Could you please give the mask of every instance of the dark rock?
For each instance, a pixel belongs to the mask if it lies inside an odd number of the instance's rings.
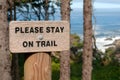
[[[111,38],[106,38],[105,41],[110,40],[114,40]]]
[[[116,39],[118,40],[115,40],[112,44],[116,46],[116,47],[120,47],[120,39]]]

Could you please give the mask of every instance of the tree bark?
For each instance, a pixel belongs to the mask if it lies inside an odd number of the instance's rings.
[[[12,63],[11,63],[12,66],[11,66],[11,70],[12,70],[11,73],[12,74],[12,80],[20,80],[20,73],[19,73],[19,63],[18,63],[19,62],[19,59],[18,59],[18,54],[12,54]],[[16,3],[16,0],[11,0],[10,4],[11,3],[11,6],[10,7],[12,7],[13,6],[14,9],[14,19],[13,20],[16,21],[16,4],[15,3]],[[11,12],[11,14],[13,13]],[[12,10],[12,9],[11,9]],[[12,21],[12,20],[11,21]]]
[[[82,80],[91,80],[92,72],[92,51],[93,53],[92,48],[92,0],[84,0],[84,45],[82,58],[83,58],[82,73]]]
[[[9,50],[9,45],[8,47],[9,42],[8,39],[9,41],[9,37],[8,33],[9,35],[8,28],[7,13],[7,3],[6,2],[8,1],[4,0],[0,0],[0,80],[11,80],[11,62]]]
[[[11,70],[12,74],[12,80],[20,80],[19,65],[18,60],[18,54],[12,54],[12,68],[11,66],[12,72]]]
[[[70,51],[64,51],[60,53],[60,80],[70,80]],[[61,16],[62,14],[61,19],[64,20],[71,22],[70,21],[70,0],[61,0]]]

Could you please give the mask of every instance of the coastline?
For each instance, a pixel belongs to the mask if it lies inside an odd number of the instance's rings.
[[[110,38],[104,37],[100,37],[96,38],[96,44],[99,50],[103,52],[104,53],[105,53],[105,49],[106,49],[112,46],[112,45],[109,44],[113,44],[114,41],[120,39],[120,36],[115,36],[117,37]],[[107,45],[109,46],[104,46]]]

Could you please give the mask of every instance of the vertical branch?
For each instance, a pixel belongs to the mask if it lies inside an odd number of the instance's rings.
[[[82,80],[91,80],[92,72],[92,51],[93,53],[92,48],[92,0],[84,0],[84,45],[82,57],[83,61],[82,70]]]
[[[60,53],[60,80],[70,80],[70,51],[64,51]],[[62,20],[65,20],[70,22],[70,0],[61,0],[61,13],[62,17],[61,15]]]
[[[13,3],[12,0],[7,0],[8,3],[10,8],[10,22],[12,19],[12,7]]]
[[[10,6],[10,22],[12,19],[12,6]]]
[[[99,51],[98,50],[97,46],[96,45],[96,37],[95,36],[96,24],[97,23],[96,18],[95,16],[93,6],[92,8],[92,14],[94,21],[93,34],[93,45],[95,49],[95,52]],[[92,4],[93,2],[92,7],[94,4],[94,0],[93,0]]]
[[[15,0],[14,1],[14,20],[16,20],[16,7]]]
[[[49,15],[48,11],[49,5],[48,0],[45,0],[45,20],[48,20],[49,19]]]

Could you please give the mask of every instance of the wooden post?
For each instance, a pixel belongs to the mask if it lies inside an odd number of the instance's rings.
[[[51,58],[49,53],[37,53],[33,54],[26,59],[24,67],[24,80],[51,80]]]

